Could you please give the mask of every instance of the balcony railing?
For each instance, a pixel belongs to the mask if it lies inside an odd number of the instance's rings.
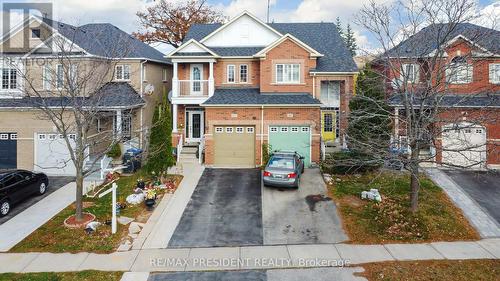
[[[179,80],[178,83],[178,89],[179,97],[197,97],[208,96],[209,94],[209,80]]]

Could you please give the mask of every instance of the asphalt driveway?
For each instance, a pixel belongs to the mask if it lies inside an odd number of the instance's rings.
[[[10,213],[6,216],[0,218],[0,225],[6,222],[31,206],[36,203],[43,199],[50,194],[58,189],[74,180],[73,177],[60,177],[54,176],[49,178],[49,186],[45,194],[41,196],[33,196],[13,206]]]
[[[261,183],[261,172],[257,169],[205,169],[173,235],[169,243],[169,248],[184,247],[238,246],[245,245],[262,245],[263,241],[262,226]]]
[[[500,172],[468,171],[446,170],[445,173],[469,195],[485,211],[500,224]]]
[[[334,202],[328,197],[326,186],[318,168],[314,169],[306,169],[301,179],[301,185],[298,190],[282,188],[263,187],[262,195],[262,199],[264,235],[264,244],[268,245],[281,244],[300,244],[323,243],[338,243],[348,239],[344,231]]]

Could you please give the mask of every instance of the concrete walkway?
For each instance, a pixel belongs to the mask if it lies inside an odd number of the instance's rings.
[[[194,248],[132,250],[125,252],[118,252],[110,254],[68,253],[55,254],[49,253],[0,253],[0,273],[7,272],[57,272],[89,270],[147,272],[221,271],[236,270],[334,267],[357,265],[372,262],[395,261],[434,260],[500,259],[500,238],[461,242],[442,242],[415,244],[357,245],[349,244],[321,244],[237,247]]]
[[[74,181],[60,188],[25,210],[1,225],[0,226],[0,252],[4,252],[8,251],[18,243],[53,217],[69,205],[74,202],[75,199],[76,185]]]
[[[188,163],[183,163],[178,167],[174,167],[179,171],[172,171],[184,176],[176,192],[168,197],[164,198],[154,212],[143,230],[133,244],[131,249],[153,249],[166,248],[178,224],[196,186],[204,170],[205,167],[193,161]]]
[[[430,168],[425,170],[426,174],[430,177],[432,181],[442,188],[453,202],[457,206],[461,209],[465,216],[471,224],[478,232],[482,238],[487,238],[500,237],[500,227],[493,218],[486,213],[478,204],[463,191],[457,183],[442,171],[436,168]]]

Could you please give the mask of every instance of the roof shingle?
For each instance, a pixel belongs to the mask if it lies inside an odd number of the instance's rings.
[[[215,90],[214,95],[204,102],[202,105],[305,105],[320,106],[321,102],[308,93],[261,93],[259,88],[220,88]]]

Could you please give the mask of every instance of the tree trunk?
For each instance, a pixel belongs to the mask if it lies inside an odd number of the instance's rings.
[[[412,148],[411,157],[411,161],[410,170],[411,174],[410,185],[411,190],[410,197],[410,201],[411,205],[410,208],[411,212],[415,213],[418,209],[418,199],[420,186],[419,177],[419,150],[418,146],[414,148]]]
[[[76,208],[75,216],[77,221],[81,221],[83,218],[83,201],[82,203],[83,195],[83,176],[82,176],[80,171],[77,171],[76,182],[76,198],[75,202]]]

